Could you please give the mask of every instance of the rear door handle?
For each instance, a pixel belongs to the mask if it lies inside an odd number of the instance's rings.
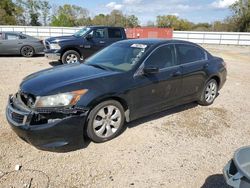
[[[204,67],[204,68],[208,68],[209,64],[205,64]]]
[[[175,77],[183,75],[182,74],[182,72],[181,71],[177,71],[173,73],[172,76]]]

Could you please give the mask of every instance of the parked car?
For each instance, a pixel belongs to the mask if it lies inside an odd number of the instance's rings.
[[[76,146],[82,141],[85,135],[95,142],[104,142],[112,139],[121,133],[125,122],[129,122],[144,116],[154,113],[179,105],[195,101],[202,105],[211,105],[214,101],[219,90],[225,84],[227,72],[225,63],[222,58],[213,56],[204,49],[196,44],[184,41],[172,40],[147,39],[143,40],[136,39],[120,41],[104,49],[86,60],[84,64],[79,63],[61,66],[41,71],[26,77],[20,85],[20,90],[9,98],[6,115],[8,121],[13,129],[22,139],[39,148],[50,150]]]
[[[43,54],[44,52],[44,48],[43,41],[27,35],[21,33],[13,32],[0,32],[0,55],[21,55],[25,57],[31,57],[35,55],[36,54]]]
[[[53,37],[45,40],[45,47],[46,45],[45,55],[48,59],[56,61],[60,61],[64,64],[74,63],[78,62],[82,59],[87,58],[103,48],[108,46],[117,41],[126,39],[126,34],[124,28],[118,27],[96,26],[89,27],[85,27],[74,34],[75,35],[69,36]]]
[[[237,188],[249,188],[250,186],[250,146],[246,146],[239,149],[235,152],[233,159],[230,160],[224,168],[223,171],[224,178],[226,182],[230,187]]]

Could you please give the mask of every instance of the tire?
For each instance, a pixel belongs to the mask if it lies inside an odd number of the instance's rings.
[[[33,47],[29,46],[23,46],[21,49],[21,55],[24,57],[33,57],[35,55],[35,51]]]
[[[62,59],[62,63],[65,64],[70,64],[80,62],[80,57],[79,53],[73,50],[68,50],[70,51],[67,51],[63,54]]]
[[[218,84],[216,80],[214,79],[212,79],[210,80],[206,83],[201,96],[199,101],[197,102],[201,105],[206,106],[213,104],[214,101],[217,96],[218,92]]]
[[[123,128],[125,116],[124,115],[124,110],[121,104],[118,102],[114,100],[109,100],[101,103],[92,109],[88,117],[87,130],[87,136],[93,141],[97,143],[100,143],[105,142],[114,138],[118,136],[121,132]]]

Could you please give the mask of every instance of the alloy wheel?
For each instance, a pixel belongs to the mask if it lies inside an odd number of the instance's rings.
[[[207,86],[205,92],[205,99],[207,103],[211,103],[215,98],[217,93],[217,84],[214,82],[210,82]]]
[[[34,51],[33,50],[31,47],[23,47],[22,54],[24,55],[22,56],[29,57],[33,56]]]
[[[66,62],[67,64],[76,63],[78,62],[78,57],[74,54],[69,54],[66,58]]]
[[[120,128],[121,124],[122,117],[121,112],[117,107],[112,105],[108,105],[100,109],[97,113],[94,119],[93,123],[93,127],[95,134],[99,137],[103,138],[107,138],[111,136],[116,133],[116,131]]]

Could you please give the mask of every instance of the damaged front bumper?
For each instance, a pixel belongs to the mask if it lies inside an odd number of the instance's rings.
[[[19,137],[25,141],[33,145],[38,148],[43,150],[56,151],[69,151],[81,148],[84,146],[84,125],[88,114],[88,110],[79,108],[61,109],[57,108],[51,109],[40,109],[32,110],[27,107],[18,97],[18,95],[10,95],[8,103],[6,110],[6,117],[8,121],[12,128]]]

